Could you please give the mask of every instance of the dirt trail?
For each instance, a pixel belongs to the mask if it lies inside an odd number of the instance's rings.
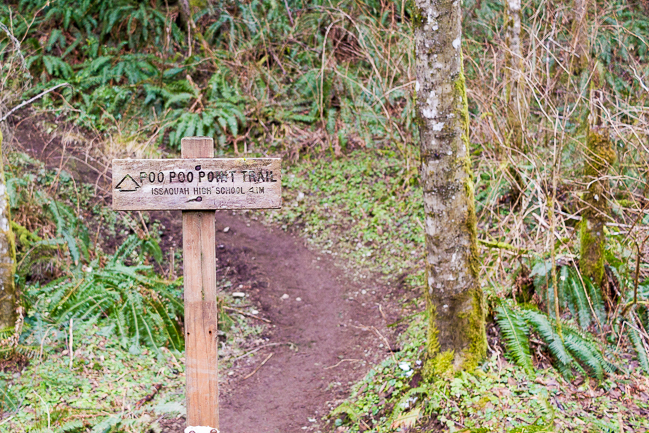
[[[372,299],[381,293],[380,287],[373,296],[370,288],[360,287],[348,281],[328,257],[312,252],[304,246],[303,241],[281,230],[271,228],[228,212],[217,212],[217,252],[219,273],[234,270],[236,278],[260,307],[260,314],[275,324],[267,344],[278,344],[261,350],[253,364],[242,373],[249,374],[272,352],[272,357],[248,380],[242,374],[221,392],[221,432],[226,433],[284,433],[319,430],[320,418],[328,412],[327,403],[344,398],[349,390],[349,382],[360,378],[374,361],[388,354],[377,331],[385,335],[385,323],[376,303]],[[288,299],[281,299],[284,294],[290,295]],[[222,230],[229,226],[227,233]]]
[[[345,295],[357,288],[345,281],[329,259],[312,253],[295,238],[277,229],[272,230],[253,222],[247,223],[239,217],[220,211],[217,226],[230,226],[229,233],[219,232],[217,242],[225,246],[219,257],[233,254],[248,270],[241,273],[241,277],[261,288],[252,295],[260,302],[264,316],[269,318],[276,326],[269,342],[296,344],[298,352],[285,345],[270,347],[274,355],[251,379],[239,381],[230,392],[222,397],[222,429],[224,433],[247,433],[258,432],[279,433],[296,432],[311,424],[307,418],[316,419],[323,415],[325,402],[338,398],[346,386],[329,389],[328,385],[339,382],[346,385],[348,380],[357,379],[365,369],[362,363],[355,361],[343,361],[338,367],[330,368],[344,359],[364,359],[363,350],[376,336],[351,326],[378,325],[380,316],[377,308],[364,307],[357,301],[349,301]],[[289,294],[289,299],[280,299],[285,294]]]
[[[394,347],[391,332],[386,331],[386,324],[396,320],[399,311],[389,299],[387,287],[374,284],[369,277],[363,285],[351,282],[331,258],[308,249],[300,237],[229,212],[217,212],[217,273],[235,282],[231,291],[245,291],[260,311],[259,315],[271,321],[274,326],[266,336],[268,340],[249,363],[238,361],[230,371],[222,369],[221,406],[221,433],[289,433],[320,430],[325,426],[320,418],[327,414],[333,403],[347,396],[352,382],[362,377],[373,364],[389,355],[388,347]],[[58,137],[48,138],[30,121],[16,131],[17,146],[54,168],[63,167],[78,180],[96,184],[98,196],[109,197],[110,173],[107,166],[89,158],[83,149],[64,149]],[[162,221],[167,229],[162,239],[165,247],[182,245],[181,212],[154,212],[151,216]],[[163,432],[180,433],[185,429],[183,420],[168,420],[163,425]],[[272,353],[272,357],[249,378],[245,379]]]

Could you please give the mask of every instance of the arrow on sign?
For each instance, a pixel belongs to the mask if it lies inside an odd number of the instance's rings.
[[[121,192],[130,192],[135,191],[139,188],[141,187],[128,173],[118,184],[115,188]]]

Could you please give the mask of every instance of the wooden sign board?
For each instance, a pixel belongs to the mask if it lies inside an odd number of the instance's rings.
[[[154,159],[148,160],[114,159],[112,168],[113,210],[203,210],[281,208],[281,158],[192,158],[190,159]]]
[[[219,418],[218,409],[218,367],[217,296],[215,259],[215,210],[222,209],[281,208],[281,158],[238,158],[222,159],[210,158],[214,152],[213,139],[205,137],[185,137],[181,143],[181,159],[135,160],[113,159],[112,176],[113,210],[183,210],[183,236],[186,369],[187,433],[218,433]]]

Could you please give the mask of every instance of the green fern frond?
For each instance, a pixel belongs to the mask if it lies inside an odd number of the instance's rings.
[[[59,322],[64,322],[73,317],[81,320],[101,322],[105,326],[112,326],[123,346],[128,347],[126,342],[131,341],[136,347],[141,341],[155,348],[165,345],[181,350],[183,345],[183,339],[178,319],[183,313],[183,304],[179,298],[180,281],[168,282],[159,280],[152,272],[150,266],[124,264],[125,258],[132,258],[132,254],[137,248],[139,256],[153,249],[153,255],[161,256],[156,243],[150,239],[140,239],[132,234],[118,249],[114,255],[103,268],[96,261],[90,264],[90,270],[83,271],[77,268],[69,277],[55,281],[43,287],[36,287],[28,291],[28,298],[39,300],[48,300],[37,307],[48,312],[51,318]]]
[[[566,297],[572,313],[576,318],[581,328],[586,329],[591,324],[592,316],[589,302],[587,296],[586,290],[583,286],[576,272],[568,266],[563,266],[561,273],[561,280],[560,287],[565,287]]]
[[[646,348],[642,337],[634,326],[627,326],[628,334],[636,353],[638,361],[640,365],[646,374],[649,374],[649,360]]]
[[[569,328],[564,327],[564,343],[567,349],[578,362],[588,367],[587,371],[590,375],[595,377],[600,380],[603,379],[605,368],[601,361],[602,358],[598,348],[591,342],[582,338],[579,334],[569,331]]]
[[[583,276],[586,287],[586,291],[589,296],[591,301],[592,307],[598,320],[600,325],[604,325],[607,321],[606,310],[602,296],[602,292],[599,288],[595,287],[589,277]]]
[[[527,324],[515,311],[502,304],[496,307],[497,316],[496,320],[503,335],[508,352],[515,362],[524,369],[526,373],[531,374],[534,372],[530,350]]]
[[[570,354],[565,347],[563,341],[556,331],[554,326],[544,314],[530,310],[526,310],[524,313],[524,317],[547,345],[552,354],[562,366],[568,367],[574,362],[574,358]]]

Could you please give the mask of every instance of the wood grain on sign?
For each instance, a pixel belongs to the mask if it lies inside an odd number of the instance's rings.
[[[112,168],[113,210],[201,210],[281,208],[281,158],[190,158],[188,159],[160,159],[140,160],[114,159]]]
[[[218,398],[218,335],[217,326],[218,320],[215,257],[215,211],[209,210],[183,211],[183,233],[185,325],[185,341],[187,422],[189,426],[209,426],[215,428],[219,427]],[[213,139],[201,138],[183,138],[182,143],[182,157],[187,158],[209,157],[213,152]]]

